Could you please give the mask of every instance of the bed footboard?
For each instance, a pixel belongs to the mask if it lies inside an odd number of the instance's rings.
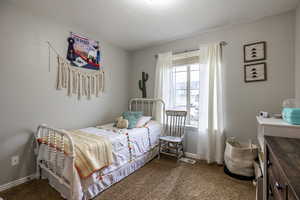
[[[74,144],[72,139],[67,131],[54,128],[48,126],[44,124],[38,126],[37,131],[35,135],[36,147],[36,152],[37,156],[42,145],[47,145],[46,150],[47,150],[46,154],[45,159],[37,159],[36,163],[37,175],[38,178],[41,178],[41,173],[42,169],[48,172],[52,176],[59,181],[59,183],[64,185],[70,190],[69,198],[73,200],[73,191],[75,171],[75,153]],[[65,163],[67,157],[71,160],[72,166],[72,172],[70,173],[71,177],[69,177],[67,181],[63,175],[63,171]],[[66,152],[67,147],[68,148],[67,155]]]

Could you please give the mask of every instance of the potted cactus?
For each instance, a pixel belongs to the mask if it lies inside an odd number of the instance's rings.
[[[147,81],[149,77],[148,73],[142,72],[142,80],[139,80],[139,88],[142,92],[142,96],[143,98],[147,98],[146,85],[146,81]]]

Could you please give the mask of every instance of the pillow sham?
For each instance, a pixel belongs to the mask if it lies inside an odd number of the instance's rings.
[[[133,112],[127,111],[129,112],[123,112],[122,116],[123,116],[124,119],[128,120],[128,129],[130,129],[135,128],[138,120],[143,114],[143,112]]]
[[[136,128],[141,128],[145,126],[152,118],[151,116],[141,116],[138,120],[136,124]]]

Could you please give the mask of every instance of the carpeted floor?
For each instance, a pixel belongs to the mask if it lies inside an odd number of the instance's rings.
[[[155,159],[145,166],[120,182],[114,185],[95,198],[95,200],[255,200],[255,188],[250,181],[240,181],[227,176],[223,171],[222,167],[215,165],[208,165],[204,163],[197,163],[193,165],[182,163],[177,164],[176,161],[165,158],[159,160]],[[0,193],[0,196],[7,200],[61,200],[60,195],[48,185],[47,181],[43,180],[35,180]]]

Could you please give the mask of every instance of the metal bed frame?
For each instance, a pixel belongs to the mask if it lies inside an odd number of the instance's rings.
[[[162,121],[164,124],[165,120],[165,104],[163,100],[161,99],[153,99],[135,98],[131,98],[129,102],[129,111],[143,111],[144,113],[144,115],[151,116],[155,119],[156,117],[156,110],[158,105],[159,107],[159,104],[163,107],[161,108],[162,112]]]
[[[67,188],[69,194],[66,198],[72,200],[74,199],[74,179],[76,171],[75,164],[75,152],[74,143],[70,134],[68,131],[61,129],[54,128],[45,124],[42,124],[38,126],[35,136],[36,149],[35,150],[37,155],[42,144],[48,146],[47,150],[48,155],[48,159],[39,161],[38,158],[36,162],[37,178],[40,179],[43,171],[53,178],[59,183],[60,187],[64,187]],[[163,100],[159,99],[152,99],[134,98],[129,100],[129,111],[143,111],[144,115],[148,115],[154,117],[155,119],[155,115],[157,106],[161,106],[163,113],[163,123],[165,119],[165,104]],[[64,164],[67,157],[71,159],[72,167],[73,165],[70,179],[71,181],[66,180],[63,176],[62,172],[64,168]],[[66,154],[66,145],[68,145],[69,149],[68,154]],[[40,143],[41,141],[45,141],[48,140],[48,143],[44,142]]]

